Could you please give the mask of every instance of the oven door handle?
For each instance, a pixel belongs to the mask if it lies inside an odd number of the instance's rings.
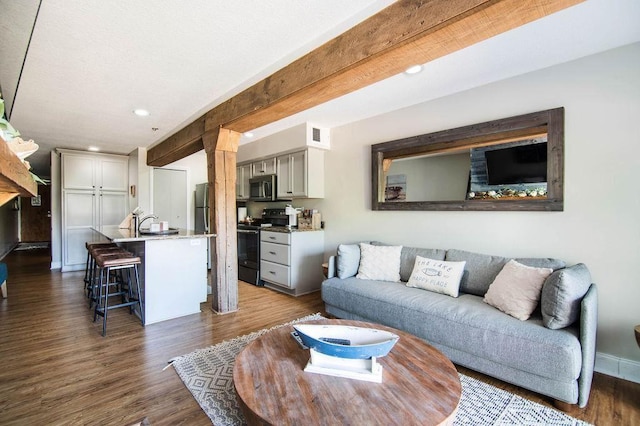
[[[256,230],[246,230],[238,229],[237,232],[240,233],[253,234],[257,234],[260,232]]]

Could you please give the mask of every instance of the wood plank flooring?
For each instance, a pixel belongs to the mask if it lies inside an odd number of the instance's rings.
[[[239,286],[239,312],[217,316],[210,308],[210,303],[203,304],[201,313],[144,327],[123,308],[109,313],[107,337],[101,337],[100,323],[94,323],[84,293],[81,272],[62,273],[49,270],[49,249],[13,252],[3,260],[9,266],[8,299],[0,301],[0,425],[129,425],[147,416],[152,425],[206,425],[211,423],[171,367],[162,371],[170,358],[244,334],[324,310],[319,293],[295,298],[244,283]],[[572,415],[598,425],[640,425],[640,385],[597,374],[588,408]],[[462,372],[546,405],[551,403],[545,398],[460,367]],[[179,295],[179,282],[175,289]]]

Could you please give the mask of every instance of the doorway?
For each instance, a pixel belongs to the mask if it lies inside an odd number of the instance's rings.
[[[155,221],[169,221],[169,227],[185,229],[188,227],[187,213],[187,197],[188,193],[187,182],[187,171],[175,169],[153,168],[153,213],[159,217]]]

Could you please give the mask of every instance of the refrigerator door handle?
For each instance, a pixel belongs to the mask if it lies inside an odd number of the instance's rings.
[[[208,209],[209,205],[208,198],[208,185],[204,185],[204,205],[202,211],[203,209],[203,221],[206,234],[207,233],[209,233],[209,218]]]

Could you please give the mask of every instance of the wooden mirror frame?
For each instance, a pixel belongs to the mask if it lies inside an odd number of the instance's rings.
[[[371,150],[372,174],[372,210],[423,210],[468,211],[563,211],[564,159],[564,107],[548,110],[451,129],[372,145]],[[464,149],[493,145],[525,139],[540,137],[547,135],[547,199],[480,199],[445,201],[428,201],[384,202],[385,176],[393,160],[412,156],[454,152]]]

